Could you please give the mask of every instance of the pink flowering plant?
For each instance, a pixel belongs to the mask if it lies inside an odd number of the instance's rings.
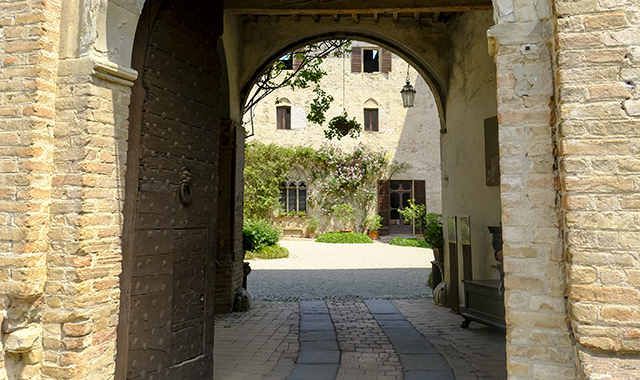
[[[331,143],[325,143],[317,152],[315,163],[311,167],[311,179],[314,185],[309,197],[312,206],[319,207],[323,214],[335,217],[341,216],[341,224],[345,227],[351,227],[345,225],[347,221],[351,224],[355,224],[356,231],[364,233],[366,216],[375,209],[377,181],[388,177],[395,172],[405,170],[409,165],[401,164],[396,160],[391,158],[391,154],[387,152],[379,152],[372,149],[363,143],[359,143],[352,151],[346,151]],[[350,218],[345,218],[341,215],[343,210],[351,210]]]

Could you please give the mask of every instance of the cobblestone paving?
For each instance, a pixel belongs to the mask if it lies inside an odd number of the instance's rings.
[[[363,302],[327,302],[331,316],[336,330],[339,347],[342,353],[340,369],[336,380],[402,380],[402,366],[390,342]]]
[[[298,356],[299,346],[298,338],[299,332],[299,310],[298,303],[258,303],[248,312],[224,314],[217,317],[215,323],[214,346],[214,380],[284,380],[290,373]]]
[[[293,368],[299,352],[299,307],[297,303],[280,303],[258,302],[251,311],[240,313],[232,313],[217,317],[215,325],[215,380],[284,380]],[[457,380],[502,380],[507,378],[504,333],[473,322],[468,330],[460,328],[461,317],[433,304],[431,299],[413,300],[396,300],[392,302],[409,322],[430,341],[453,369]],[[401,380],[403,371],[399,360],[389,340],[361,301],[336,302],[326,302],[336,330],[339,347],[342,353],[338,380]]]
[[[433,301],[417,300],[396,300],[392,302],[402,314],[436,349],[447,361],[454,371],[457,380],[502,380],[507,378],[506,369],[506,342],[504,332],[473,322],[472,322],[467,330],[460,327],[463,318],[450,312],[448,308],[436,306]]]

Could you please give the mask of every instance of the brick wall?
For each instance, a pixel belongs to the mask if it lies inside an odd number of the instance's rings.
[[[51,249],[47,239],[49,232],[49,215],[51,203],[51,181],[55,108],[55,84],[57,67],[58,25],[61,4],[57,1],[45,2],[35,0],[18,2],[10,1],[0,1],[0,295],[0,317],[8,317],[9,329],[21,325],[33,326],[35,334],[39,334],[39,327],[32,324],[38,319],[44,305],[42,297],[45,284],[47,255]],[[0,356],[0,379],[21,376],[28,378],[37,373],[42,352],[42,341],[39,337],[29,354],[11,354]]]
[[[558,52],[556,56],[559,106],[560,144],[562,183],[562,199],[566,237],[565,253],[571,264],[568,271],[570,286],[569,298],[573,332],[576,337],[582,374],[590,379],[605,375],[623,379],[640,377],[640,360],[628,355],[622,364],[622,353],[637,355],[640,351],[640,278],[638,249],[640,245],[639,210],[640,161],[637,156],[640,139],[640,27],[640,5],[635,1],[555,1]]]
[[[559,176],[557,164],[557,134],[552,57],[553,53],[553,24],[549,21],[550,3],[538,2],[536,7],[515,6],[512,1],[496,1],[494,5],[498,23],[489,30],[490,45],[496,59],[500,151],[502,216],[504,242],[505,296],[507,331],[507,367],[511,379],[576,379],[575,355],[564,296],[566,292],[566,259],[563,253]]]

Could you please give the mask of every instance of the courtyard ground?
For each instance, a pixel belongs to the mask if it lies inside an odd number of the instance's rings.
[[[217,316],[215,328],[215,380],[296,379],[382,380],[443,379],[506,379],[505,333],[473,322],[468,330],[460,327],[462,317],[435,305],[426,286],[432,254],[428,249],[389,246],[383,243],[351,245],[322,244],[306,240],[286,240],[281,243],[292,251],[289,259],[250,262],[253,270],[249,277],[248,288],[254,299],[254,307],[246,312]]]

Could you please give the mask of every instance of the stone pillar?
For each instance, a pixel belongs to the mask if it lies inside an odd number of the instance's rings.
[[[640,161],[637,156],[640,143],[640,4],[636,1],[577,1],[557,0],[555,4],[557,40],[556,73],[559,100],[560,170],[562,177],[562,202],[565,213],[566,246],[565,253],[570,264],[569,270],[571,325],[576,340],[581,375],[588,379],[603,378],[631,379],[640,377],[640,273],[638,269],[640,241]]]
[[[127,148],[128,108],[131,85],[136,76],[135,72],[92,58],[61,60],[58,76],[57,120],[54,133],[55,143],[52,208],[50,237],[52,248],[48,261],[49,276],[45,290],[46,307],[42,315],[45,353],[42,372],[45,377],[68,379],[108,378],[113,375],[114,365],[116,329],[119,307],[119,278],[122,256],[121,247],[122,209],[124,198],[124,178]]]
[[[557,168],[557,130],[556,126],[553,67],[553,25],[549,18],[551,13],[550,4],[544,0],[525,4],[505,0],[493,2],[496,25],[488,31],[490,49],[497,63],[497,84],[500,152],[502,217],[504,238],[505,299],[507,330],[507,367],[510,378],[525,379],[576,379],[575,352],[567,316],[566,295],[566,261],[563,251],[559,180]]]
[[[245,132],[241,125],[229,120],[221,120],[220,135],[218,197],[217,242],[215,289],[215,313],[221,313],[230,312],[233,307],[233,301],[236,291],[242,287],[244,253],[242,244],[243,198],[244,184],[243,177]]]
[[[60,2],[55,0],[49,2],[33,1],[15,2],[2,0],[0,4],[0,88],[0,208],[0,319],[4,319],[2,351],[0,358],[0,379],[13,378],[39,378],[42,355],[42,328],[39,322],[42,311],[45,307],[43,295],[47,278],[47,258],[52,249],[48,241],[52,191],[52,165],[54,146],[56,76],[58,57]]]

